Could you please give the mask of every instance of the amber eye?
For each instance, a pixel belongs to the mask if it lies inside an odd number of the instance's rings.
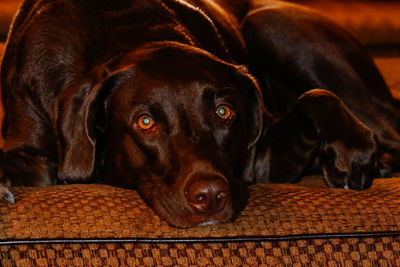
[[[137,124],[141,130],[147,130],[151,129],[154,125],[155,123],[152,117],[148,115],[142,115],[138,118],[137,123]]]
[[[227,120],[231,119],[232,115],[232,111],[230,107],[226,105],[219,105],[216,110],[216,113],[219,118],[223,120]]]

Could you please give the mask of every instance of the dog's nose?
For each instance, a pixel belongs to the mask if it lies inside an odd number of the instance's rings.
[[[185,192],[185,196],[189,205],[194,210],[199,213],[215,213],[222,210],[226,205],[230,196],[230,192],[229,185],[224,179],[217,177],[211,177],[209,178],[202,178],[191,181],[186,185]]]

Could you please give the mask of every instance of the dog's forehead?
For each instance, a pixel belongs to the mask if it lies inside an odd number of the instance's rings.
[[[130,59],[134,62],[132,70],[129,75],[125,75],[118,89],[119,106],[127,112],[135,112],[142,113],[147,111],[151,111],[151,108],[156,107],[169,116],[184,111],[184,113],[192,117],[197,117],[201,114],[205,115],[206,110],[214,110],[217,103],[224,98],[237,103],[244,99],[239,96],[244,91],[240,89],[242,83],[238,75],[239,69],[208,54],[200,51],[189,51],[174,48],[169,50],[146,51],[138,55],[137,53]],[[128,104],[122,107],[120,102]]]
[[[190,79],[186,77],[181,77],[181,79],[174,77],[167,78],[161,77],[161,79],[155,75],[153,76],[146,74],[139,73],[138,82],[141,86],[140,88],[137,88],[135,96],[137,98],[147,98],[163,100],[163,101],[172,100],[176,102],[179,101],[191,102],[199,98],[208,91],[213,91],[218,90],[219,86],[216,82],[210,79]]]
[[[226,88],[231,88],[231,92],[236,86],[232,71],[221,68],[220,71],[216,71],[216,68],[209,68],[206,66],[194,65],[190,68],[182,66],[176,66],[180,64],[175,63],[168,67],[164,68],[154,67],[156,68],[149,68],[149,65],[143,67],[139,65],[136,68],[134,77],[129,81],[134,93],[134,97],[136,101],[144,101],[149,100],[149,102],[153,101],[168,102],[184,104],[195,104],[205,98],[210,98],[219,94]]]
[[[216,82],[209,80],[181,80],[177,82],[173,80],[161,80],[150,77],[142,77],[144,81],[139,81],[140,87],[136,87],[135,92],[131,100],[133,109],[139,108],[158,109],[168,117],[173,117],[180,118],[187,116],[192,118],[201,116],[205,112],[198,112],[209,106],[213,106],[216,97],[221,89]]]
[[[135,67],[139,78],[143,77],[163,83],[169,83],[179,85],[187,85],[182,88],[188,88],[187,84],[192,84],[195,82],[212,83],[217,84],[233,78],[236,70],[232,65],[203,50],[197,48],[179,45],[169,45],[150,49],[143,49],[136,52],[132,59],[135,63]]]

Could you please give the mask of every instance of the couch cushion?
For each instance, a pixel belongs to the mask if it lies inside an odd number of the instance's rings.
[[[245,209],[235,222],[187,229],[179,229],[171,227],[154,214],[134,191],[102,185],[70,185],[41,188],[13,188],[17,202],[14,206],[0,202],[0,262],[2,266],[47,266],[51,265],[66,266],[97,266],[154,265],[244,265],[309,264],[324,265],[336,263],[347,265],[361,264],[368,265],[386,264],[400,265],[400,179],[377,179],[370,189],[362,191],[308,187],[299,185],[259,184],[250,187],[250,198]]]
[[[157,216],[142,200],[136,191],[95,184],[85,185],[68,185],[39,188],[18,187],[13,189],[16,199],[16,205],[8,205],[3,200],[0,204],[0,244],[5,241],[30,240],[38,241],[52,239],[126,239],[151,240],[186,239],[193,240],[224,238],[235,241],[239,239],[254,238],[267,241],[271,239],[300,239],[331,236],[365,237],[375,233],[385,233],[396,236],[400,234],[400,179],[377,179],[371,188],[363,191],[307,187],[299,185],[277,184],[259,184],[250,186],[250,198],[245,209],[235,222],[185,229],[171,227]]]
[[[125,242],[95,243],[55,243],[0,246],[0,266],[113,266],[117,267],[124,266],[400,266],[399,245],[399,239],[394,237],[377,237],[373,238],[347,238],[302,240],[271,242],[243,242],[181,243],[177,242],[165,243],[129,243]]]

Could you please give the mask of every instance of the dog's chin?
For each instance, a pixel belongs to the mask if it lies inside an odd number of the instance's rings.
[[[219,212],[214,214],[207,214],[197,213],[191,210],[190,206],[183,205],[179,207],[172,207],[168,202],[170,201],[156,201],[158,202],[153,202],[151,206],[157,215],[171,226],[179,228],[187,228],[199,226],[204,226],[228,222],[232,221],[236,218],[240,211],[236,212],[233,210],[231,205],[229,205]]]

